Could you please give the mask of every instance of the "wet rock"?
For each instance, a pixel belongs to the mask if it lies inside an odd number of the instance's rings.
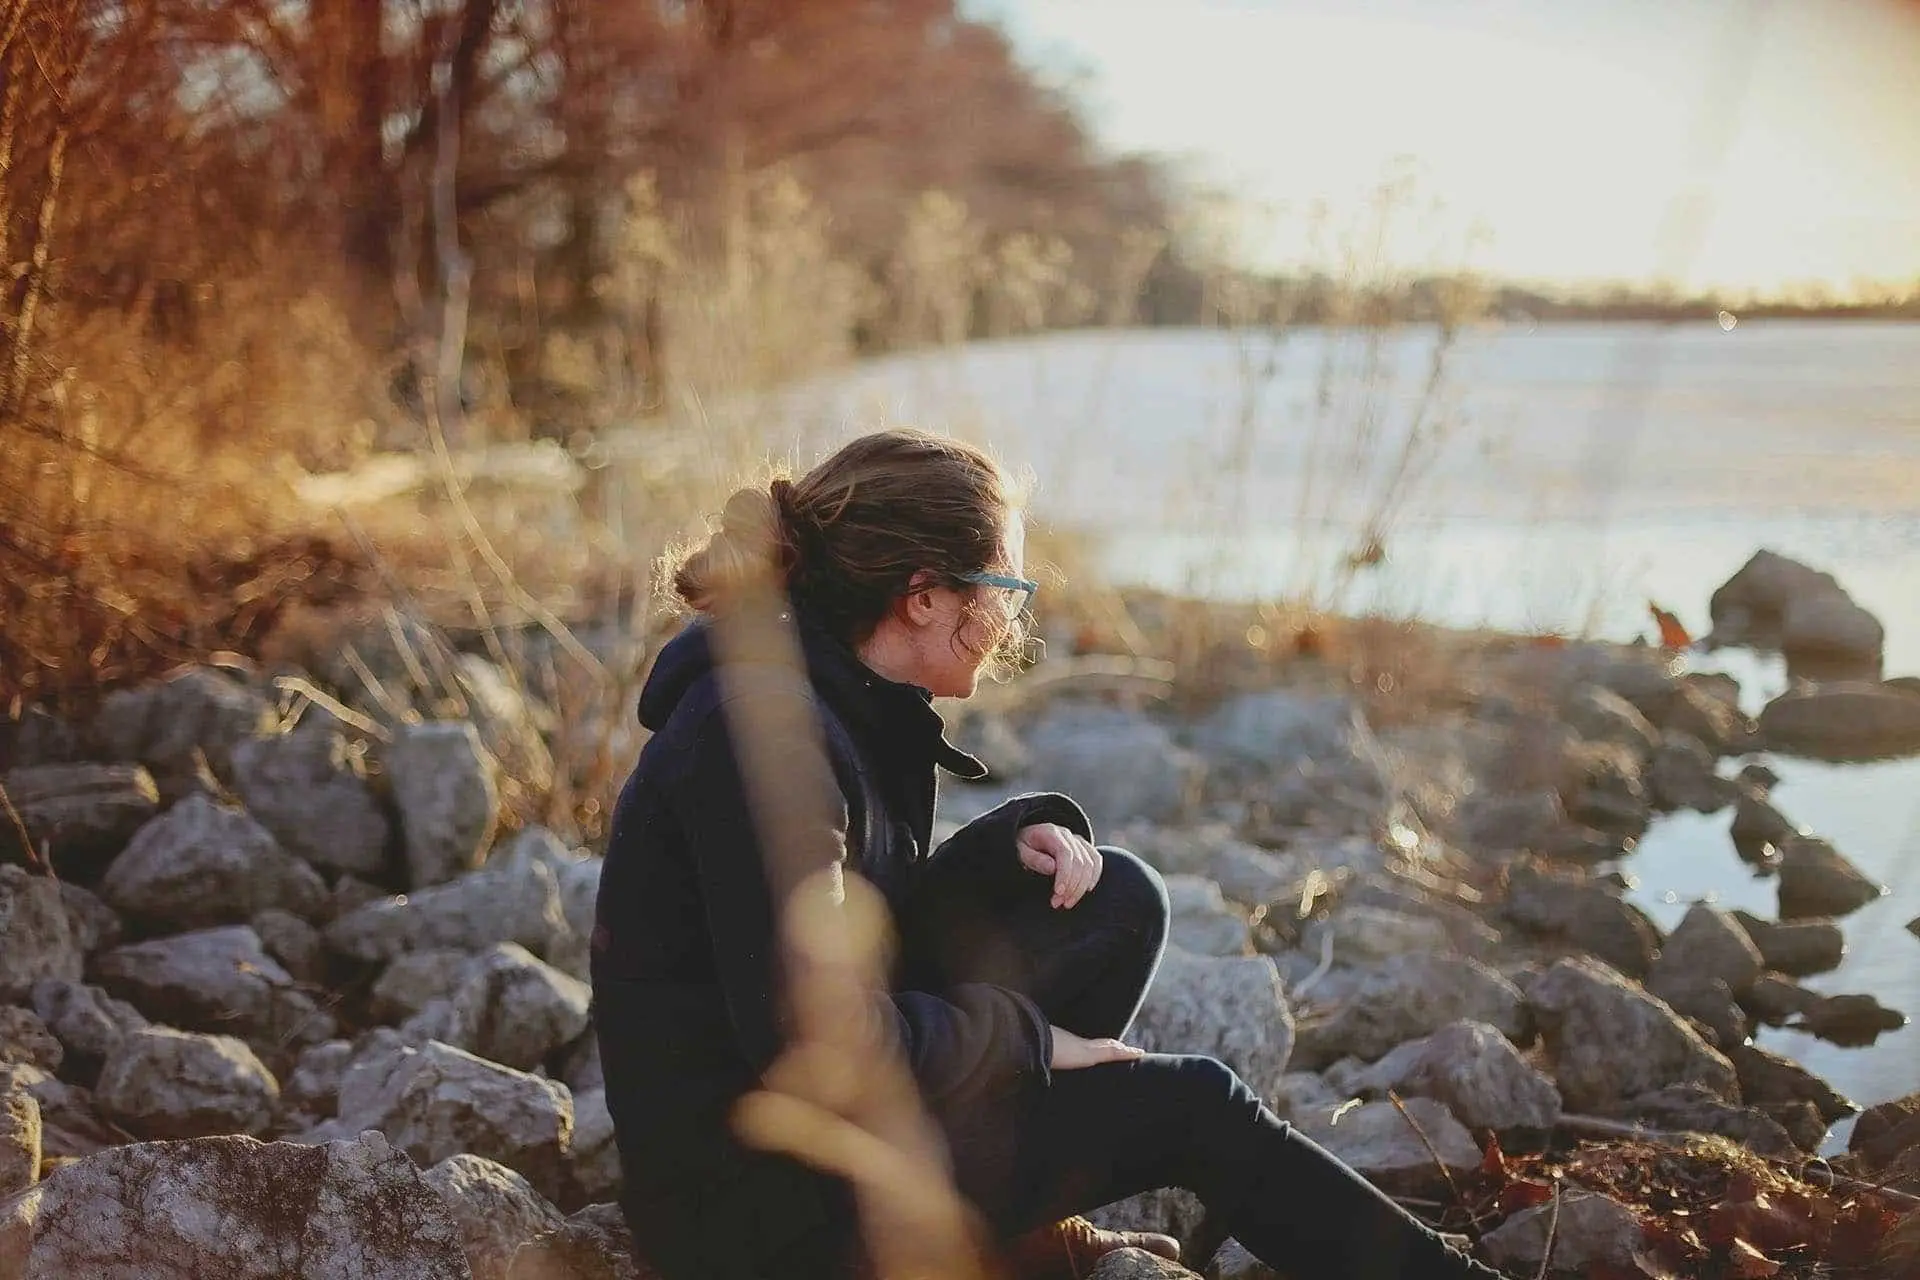
[[[174,932],[240,923],[264,909],[280,907],[306,919],[321,915],[327,894],[326,885],[310,866],[284,851],[264,828],[244,813],[195,794],[141,828],[125,852],[110,865],[101,884],[102,896],[116,911],[155,930]]]
[[[1732,1064],[1668,1006],[1597,961],[1582,958],[1560,960],[1528,986],[1527,999],[1541,1028],[1549,1062],[1567,1107],[1588,1110],[1676,1083],[1700,1083],[1722,1098],[1734,1095],[1738,1085]]]
[[[1828,842],[1811,836],[1796,836],[1782,845],[1778,888],[1779,914],[1783,920],[1845,915],[1880,898],[1886,890],[1841,855]]]
[[[14,864],[0,865],[0,1003],[18,1003],[25,999],[35,983],[44,977],[78,981],[82,973],[83,955],[74,938],[56,879],[32,874]]]
[[[158,811],[159,793],[148,770],[134,764],[54,764],[8,770],[0,780],[37,854],[48,853],[58,874],[91,881],[126,845],[136,831]],[[0,823],[0,859],[23,856],[16,827],[10,819]]]
[[[1777,973],[1765,973],[1742,998],[1742,1004],[1755,1019],[1768,1025],[1783,1026],[1819,1003],[1824,997]]]
[[[1791,660],[1831,661],[1841,659],[1869,664],[1878,672],[1885,634],[1880,622],[1853,601],[1832,576],[1763,548],[1710,597],[1709,608],[1713,629],[1705,641],[1708,648],[1737,645],[1782,652]]]
[[[1915,918],[1906,925],[1909,932],[1913,933],[1916,937],[1920,937],[1920,917]]]
[[[1661,938],[1653,922],[1606,881],[1553,869],[1526,859],[1508,868],[1505,916],[1524,931],[1557,939],[1578,950],[1589,952],[1629,976],[1642,976],[1649,972]]]
[[[1660,740],[1659,730],[1630,702],[1606,687],[1595,685],[1580,689],[1564,704],[1564,720],[1581,738],[1623,746],[1644,757],[1652,755]]]
[[[1667,936],[1651,971],[1649,982],[1719,979],[1736,997],[1748,990],[1764,969],[1763,955],[1736,918],[1701,901],[1691,905],[1679,925]]]
[[[615,1143],[613,1122],[607,1107],[604,1087],[574,1095],[575,1126],[571,1151],[571,1191],[579,1202],[597,1202],[617,1198],[623,1184],[618,1148]]]
[[[269,1127],[280,1095],[277,1082],[248,1046],[234,1037],[183,1032],[164,1027],[147,1027],[127,1033],[105,1060],[95,1097],[104,1112],[128,1131],[148,1139],[183,1139],[235,1132],[257,1134]]]
[[[48,978],[35,983],[30,995],[34,1011],[62,1047],[66,1076],[84,1083],[92,1083],[106,1057],[128,1032],[147,1027],[149,1021],[128,1003],[114,998],[98,987],[68,980]]]
[[[385,1052],[364,1067],[351,1067],[340,1088],[339,1120],[323,1128],[328,1136],[351,1127],[379,1129],[424,1167],[464,1151],[487,1157],[521,1173],[549,1200],[561,1199],[573,1125],[572,1097],[563,1085],[490,1062],[450,1046],[432,1042],[418,1049],[402,1047]]]
[[[286,1105],[317,1115],[332,1115],[336,1109],[339,1089],[353,1054],[353,1046],[348,1040],[332,1039],[310,1046],[302,1051],[282,1087],[282,1096]]]
[[[1270,1096],[1288,1065],[1294,1042],[1294,1023],[1272,961],[1265,957],[1223,958],[1196,956],[1170,945],[1148,991],[1132,1031],[1132,1042],[1150,1051],[1208,1054],[1224,1061],[1262,1098]]]
[[[1855,682],[1810,685],[1792,690],[1769,703],[1762,711],[1758,723],[1766,745],[1771,750],[1835,761],[1869,760],[1920,753],[1920,695],[1876,683]]]
[[[550,868],[535,857],[524,855],[493,859],[482,869],[442,885],[369,903],[334,920],[323,932],[330,949],[359,961],[386,961],[411,950],[446,949],[476,952],[503,941],[515,942],[542,956],[571,940],[557,881]]]
[[[1793,1060],[1751,1044],[1735,1044],[1724,1049],[1736,1069],[1743,1101],[1755,1106],[1801,1102],[1810,1102],[1827,1125],[1860,1111],[1857,1104],[1839,1094],[1831,1085]]]
[[[286,910],[270,908],[253,916],[248,923],[260,939],[264,949],[287,970],[294,980],[316,984],[324,974],[324,948],[320,932],[306,921]]]
[[[1643,695],[1635,703],[1663,733],[1676,733],[1699,741],[1717,754],[1729,754],[1748,749],[1754,733],[1753,723],[1739,710],[1737,686],[1728,697],[1727,691],[1695,680],[1682,679]]]
[[[1758,1109],[1731,1103],[1699,1084],[1675,1084],[1600,1109],[1656,1128],[1722,1136],[1764,1156],[1796,1160],[1802,1151],[1779,1122]]]
[[[1820,1038],[1842,1046],[1857,1047],[1873,1043],[1881,1034],[1903,1028],[1908,1020],[1903,1013],[1882,1005],[1870,994],[1845,994],[1820,997],[1802,1012],[1796,1027]]]
[[[187,1029],[238,1034],[258,1049],[281,1043],[302,1045],[330,1037],[334,1020],[319,1010],[311,998],[296,988],[290,974],[266,954],[252,928],[241,925],[202,930],[115,948],[96,958],[93,977],[111,994],[126,1001],[154,1021]]]
[[[1052,704],[1028,730],[1025,737],[1034,761],[1030,780],[1037,788],[1063,791],[1077,798],[1098,828],[1138,820],[1161,822],[1179,819],[1193,804],[1206,771],[1201,757],[1179,746],[1167,728],[1142,714],[1110,706],[1062,701]]]
[[[388,751],[386,766],[400,818],[410,886],[416,890],[442,884],[480,866],[498,820],[499,800],[494,761],[486,751],[474,726],[467,722],[432,722],[403,728]]]
[[[1329,1016],[1302,1021],[1296,1057],[1301,1067],[1316,1070],[1344,1056],[1375,1060],[1403,1042],[1432,1033],[1450,1022],[1467,1021],[1489,1023],[1511,1039],[1524,1040],[1527,1025],[1520,990],[1492,969],[1470,959],[1442,954],[1410,954],[1397,957],[1368,975]]]
[[[155,1280],[162,1277],[217,1277],[221,1280],[283,1280],[287,1275],[459,1280],[470,1275],[458,1229],[442,1199],[425,1183],[418,1169],[380,1134],[369,1133],[321,1147],[229,1136],[127,1145],[65,1166],[24,1196],[0,1205],[0,1254],[19,1259],[23,1276],[85,1276],[93,1280]]]
[[[1815,1154],[1824,1146],[1831,1124],[1822,1117],[1814,1102],[1800,1101],[1754,1103],[1756,1108],[1780,1125],[1794,1145],[1803,1153]]]
[[[32,1065],[51,1074],[58,1070],[64,1057],[64,1047],[32,1009],[9,1005],[0,1005],[0,1067],[23,1063]]]
[[[194,771],[196,752],[202,755],[218,774],[226,772],[233,747],[247,738],[275,730],[278,720],[268,699],[214,669],[198,666],[159,683],[109,693],[92,723],[92,732],[103,754],[112,761],[145,763],[153,772],[163,794],[169,794],[169,780]]]
[[[1171,907],[1170,943],[1196,955],[1243,956],[1251,953],[1251,934],[1246,920],[1228,908],[1217,884],[1202,877],[1187,875],[1173,875],[1164,877]]]
[[[1845,954],[1845,935],[1836,923],[1825,918],[1779,922],[1767,920],[1737,909],[1732,915],[1759,950],[1767,970],[1794,976],[1806,976],[1830,971],[1839,967]]]
[[[1776,865],[1785,845],[1802,834],[1799,829],[1765,798],[1757,795],[1743,795],[1736,803],[1730,834],[1737,853],[1743,861],[1760,866]]]
[[[399,954],[391,961],[374,984],[369,995],[369,1013],[379,1022],[398,1023],[417,1014],[434,1001],[450,999],[461,983],[474,952],[436,948]]]
[[[356,769],[348,741],[330,726],[316,720],[289,733],[246,739],[233,747],[233,787],[251,813],[284,848],[314,866],[332,872],[348,872],[379,878],[386,872],[389,823],[362,774]]]
[[[449,1000],[449,1040],[489,1060],[524,1070],[532,1069],[587,1029],[591,992],[586,984],[549,966],[516,945],[505,942],[476,957],[463,972],[461,983]]]
[[[1394,1192],[1408,1193],[1446,1185],[1439,1168],[1457,1180],[1479,1166],[1481,1154],[1467,1131],[1445,1106],[1429,1097],[1404,1100],[1405,1114],[1391,1102],[1374,1102],[1307,1113],[1294,1122],[1299,1132],[1326,1148],[1374,1184]]]
[[[1745,1010],[1724,980],[1700,974],[1668,970],[1650,975],[1645,989],[1689,1021],[1716,1048],[1739,1043],[1746,1038],[1750,1030]]]
[[[38,1181],[43,1152],[40,1110],[37,1099],[24,1087],[0,1087],[0,1202]],[[4,1226],[0,1224],[0,1250],[8,1244]],[[5,1254],[0,1252],[0,1262],[5,1260]]]
[[[1900,1098],[1872,1106],[1861,1114],[1849,1138],[1849,1151],[1858,1156],[1870,1172],[1882,1170],[1904,1153],[1920,1147],[1920,1090]]]
[[[1776,771],[1763,762],[1756,761],[1743,765],[1736,776],[1736,780],[1744,793],[1765,796],[1781,781]]]
[[[631,1237],[622,1214],[616,1203],[594,1204],[570,1216],[560,1227],[519,1247],[508,1273],[508,1280],[651,1280],[651,1273],[637,1265],[633,1258]]]
[[[459,1227],[465,1254],[475,1280],[505,1280],[515,1252],[521,1245],[559,1227],[566,1218],[517,1173],[493,1161],[464,1153],[450,1156],[426,1170],[421,1179],[441,1196]]]
[[[1604,1195],[1577,1190],[1563,1195],[1556,1204],[1541,1205],[1515,1214],[1483,1238],[1480,1246],[1487,1260],[1509,1274],[1532,1276],[1540,1274],[1582,1276],[1606,1269],[1634,1275],[1637,1257],[1644,1249],[1644,1227],[1636,1211]]]
[[[1488,1024],[1463,1021],[1444,1026],[1430,1036],[1398,1046],[1378,1062],[1362,1070],[1336,1074],[1338,1065],[1327,1073],[1327,1084],[1341,1095],[1383,1097],[1390,1092],[1435,1098],[1463,1123],[1474,1128],[1549,1127],[1560,1117],[1560,1093],[1545,1075],[1529,1064],[1505,1036]]]
[[[1717,775],[1715,755],[1699,740],[1682,734],[1667,733],[1653,754],[1646,773],[1646,780],[1653,807],[1666,811],[1689,809],[1704,813],[1715,812],[1733,802],[1739,795],[1738,783]]]
[[[60,880],[60,895],[69,919],[70,930],[75,946],[85,955],[116,945],[120,941],[123,929],[118,914],[95,894],[71,881]]]

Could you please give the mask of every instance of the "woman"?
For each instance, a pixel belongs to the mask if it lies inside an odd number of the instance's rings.
[[[1173,1254],[1171,1239],[1099,1232],[1073,1214],[1155,1187],[1188,1187],[1253,1254],[1306,1280],[1492,1276],[1274,1116],[1230,1070],[1212,1058],[1144,1053],[1122,1042],[1165,946],[1169,906],[1158,874],[1124,850],[1097,847],[1086,815],[1061,794],[1018,796],[931,848],[937,769],[978,780],[985,768],[944,741],[931,697],[971,695],[983,668],[1017,642],[1026,598],[1021,525],[1005,476],[983,452],[918,432],[890,431],[855,440],[798,481],[735,494],[713,541],[678,564],[673,586],[692,608],[710,610],[753,547],[773,545],[839,794],[830,831],[835,856],[878,888],[893,916],[900,943],[884,1019],[945,1139],[955,1184],[1020,1259],[1051,1259],[1080,1274],[1096,1254],[1127,1243]],[[752,683],[719,681],[704,620],[665,646],[640,698],[640,718],[653,733],[618,804],[603,871],[592,950],[596,1020],[636,1249],[667,1280],[850,1275],[858,1252],[853,1202],[846,1184],[783,1157],[745,1149],[728,1129],[729,1110],[775,1059],[783,1041],[773,903],[723,705]]]

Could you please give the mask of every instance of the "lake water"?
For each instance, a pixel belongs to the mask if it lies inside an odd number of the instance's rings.
[[[1472,624],[1629,638],[1648,632],[1646,602],[1656,600],[1703,633],[1709,593],[1762,545],[1830,570],[1886,624],[1888,674],[1920,673],[1920,324],[1762,323],[1508,327],[1474,332],[1451,346],[1436,390],[1428,390],[1436,337],[1418,329],[1384,341],[1305,330],[1278,344],[1201,331],[1102,332],[985,345],[864,365],[819,405],[837,433],[880,421],[917,423],[983,439],[1034,474],[1039,517],[1098,533],[1110,578],[1237,598],[1312,591],[1325,605]],[[1846,920],[1849,950],[1841,970],[1810,981],[1823,991],[1870,991],[1889,1005],[1920,1016],[1920,943],[1902,925],[1920,910],[1920,760],[1841,766],[1776,759],[1781,809],[1837,846],[1895,892]],[[1734,858],[1724,815],[1663,818],[1632,861],[1639,900],[1667,927],[1698,897],[1771,915],[1775,890]],[[1796,1055],[1862,1104],[1920,1089],[1920,1025],[1861,1049],[1841,1049],[1793,1032],[1763,1031],[1762,1043]],[[1786,685],[1778,662],[1725,654],[1755,707]],[[1354,574],[1340,570],[1372,513],[1390,506],[1382,564]],[[1411,431],[1435,441],[1413,480],[1395,489],[1390,476]]]

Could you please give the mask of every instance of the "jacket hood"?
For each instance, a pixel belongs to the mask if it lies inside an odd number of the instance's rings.
[[[640,695],[638,708],[640,721],[645,728],[656,732],[663,728],[686,693],[715,667],[707,621],[697,620],[671,639],[658,654]]]

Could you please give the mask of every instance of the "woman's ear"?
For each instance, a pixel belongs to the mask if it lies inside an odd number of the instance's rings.
[[[942,585],[937,575],[927,570],[914,572],[900,601],[900,606],[906,622],[916,625],[926,625],[938,619],[939,603],[934,592]]]

